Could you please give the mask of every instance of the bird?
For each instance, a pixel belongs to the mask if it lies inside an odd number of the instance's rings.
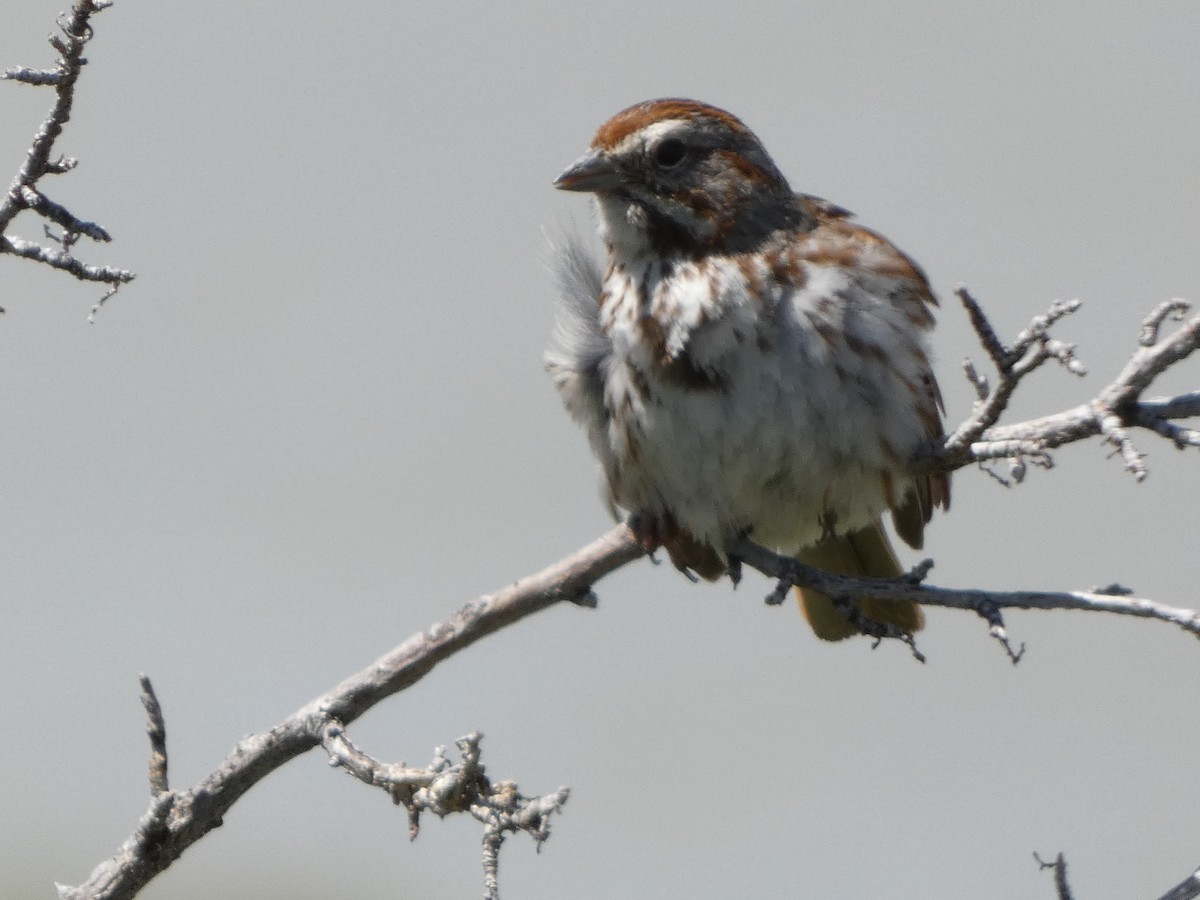
[[[713,581],[730,568],[729,548],[743,537],[832,573],[889,578],[903,573],[882,521],[889,513],[897,536],[918,550],[935,507],[949,508],[950,484],[946,473],[914,474],[909,463],[922,447],[944,436],[942,399],[932,370],[930,340],[937,300],[922,269],[885,237],[856,223],[846,208],[794,190],[753,132],[730,112],[695,100],[665,97],[632,105],[601,124],[586,152],[557,177],[553,187],[593,197],[606,259],[601,263],[578,239],[568,240],[556,253],[559,296],[556,326],[544,363],[570,415],[584,428],[603,474],[609,508],[624,513],[645,550],[665,549],[677,569]],[[816,637],[834,642],[864,632],[829,596],[797,587],[801,607]],[[910,637],[925,621],[917,603],[856,598],[857,618],[892,626]]]

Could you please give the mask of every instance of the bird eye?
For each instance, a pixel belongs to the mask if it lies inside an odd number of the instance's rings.
[[[686,155],[687,149],[683,141],[676,138],[666,138],[657,145],[653,152],[655,163],[664,168],[670,168],[680,163]]]

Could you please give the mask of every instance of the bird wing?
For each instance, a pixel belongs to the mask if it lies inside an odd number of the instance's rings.
[[[932,329],[934,323],[932,311],[938,304],[925,273],[916,263],[882,235],[853,221],[845,209],[802,194],[802,202],[807,202],[817,218],[817,226],[808,235],[808,256],[814,261],[824,261],[849,266],[886,280],[893,286],[887,297],[920,330]],[[930,520],[934,507],[949,508],[950,482],[947,472],[915,477],[912,490],[897,498],[891,506],[893,522],[900,537],[916,550],[922,546],[924,525]],[[945,435],[941,414],[944,410],[942,397],[928,356],[921,350],[917,410],[927,441],[940,440]]]

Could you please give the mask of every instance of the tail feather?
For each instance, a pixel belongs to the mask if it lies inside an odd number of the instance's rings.
[[[802,549],[796,556],[801,562],[837,574],[883,578],[898,577],[903,571],[880,522],[873,525],[826,538],[814,546]],[[858,629],[839,612],[829,597],[813,590],[797,587],[802,610],[815,634],[823,640],[837,641],[859,634]],[[920,606],[912,602],[865,599],[852,601],[867,618],[892,625],[909,634],[918,631],[925,624]]]

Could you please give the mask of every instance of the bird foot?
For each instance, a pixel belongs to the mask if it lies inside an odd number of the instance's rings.
[[[712,547],[694,537],[688,532],[680,528],[671,514],[645,511],[639,511],[630,516],[627,523],[641,547],[651,554],[660,547],[666,550],[674,566],[693,582],[703,578],[711,581],[720,578],[726,571],[726,564]]]

